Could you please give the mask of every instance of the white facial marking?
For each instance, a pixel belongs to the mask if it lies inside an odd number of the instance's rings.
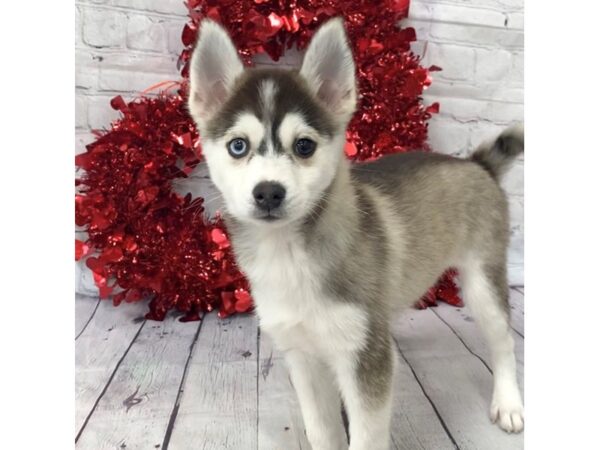
[[[318,143],[320,137],[317,131],[306,123],[302,115],[297,113],[291,112],[293,113],[287,113],[282,120],[278,130],[278,136],[284,148],[293,150],[293,146],[296,140],[302,138],[308,138]]]
[[[248,140],[251,150],[256,150],[260,144],[265,134],[265,128],[263,123],[252,113],[246,112],[239,114],[234,125],[225,133],[225,138],[228,142],[232,139],[240,137]]]

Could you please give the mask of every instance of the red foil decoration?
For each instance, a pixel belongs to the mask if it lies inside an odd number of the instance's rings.
[[[435,286],[429,289],[429,290],[415,305],[416,308],[421,309],[426,309],[427,307],[436,306],[438,300],[443,301],[451,305],[459,307],[464,306],[459,294],[459,291],[454,281],[457,274],[456,270],[452,269],[448,269],[443,275]]]
[[[199,161],[199,144],[197,132],[186,112],[184,98],[180,94],[139,99],[127,104],[119,96],[110,103],[124,115],[82,153],[76,157],[76,165],[85,170],[85,174],[78,182],[80,192],[76,198],[76,223],[85,226],[89,236],[86,243],[76,242],[76,255],[82,258],[88,246],[96,250],[96,255],[87,258],[86,264],[93,272],[102,297],[112,296],[114,304],[151,298],[149,319],[162,320],[170,309],[175,309],[185,314],[183,320],[199,319],[204,311],[219,310],[225,315],[249,310],[251,306],[242,293],[248,294],[247,282],[236,267],[221,220],[206,221],[203,212],[203,198],[192,200],[191,195],[182,197],[173,191],[171,184],[174,179],[184,177]],[[224,310],[221,298],[226,292],[233,295],[233,310]]]
[[[420,149],[427,151],[427,120],[440,109],[438,103],[424,107],[421,94],[431,81],[429,71],[440,70],[435,65],[427,69],[419,65],[419,57],[410,52],[410,43],[416,40],[415,29],[398,27],[398,21],[407,16],[409,0],[290,0],[187,0],[190,20],[183,29],[182,40],[185,47],[178,62],[183,78],[175,95],[160,94],[157,98],[141,97],[128,103],[119,95],[110,102],[122,115],[76,158],[76,164],[85,174],[76,181],[79,191],[76,197],[76,223],[88,232],[87,242],[76,241],[76,259],[87,257],[86,263],[93,273],[102,298],[111,296],[114,304],[151,299],[147,319],[162,320],[170,309],[183,313],[182,321],[199,320],[206,311],[218,310],[220,317],[251,310],[252,303],[247,282],[236,266],[224,225],[219,218],[209,221],[203,216],[203,198],[180,197],[172,188],[173,180],[186,177],[202,158],[199,136],[185,106],[189,61],[200,21],[207,16],[221,23],[229,30],[244,62],[250,66],[253,55],[266,52],[275,61],[292,45],[304,50],[317,28],[331,17],[343,16],[355,57],[360,95],[358,109],[348,129],[345,153],[351,160],[371,160],[386,154]],[[458,305],[457,289],[452,280],[454,273],[449,271],[420,303],[427,306],[435,297]]]

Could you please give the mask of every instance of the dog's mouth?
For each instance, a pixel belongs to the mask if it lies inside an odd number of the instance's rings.
[[[285,212],[281,208],[272,209],[266,210],[258,209],[254,211],[254,218],[260,221],[269,223],[276,222],[285,218]]]
[[[269,211],[267,212],[261,211],[256,214],[255,213],[255,218],[266,222],[274,222],[282,219],[284,217],[283,216],[280,212],[276,211]]]

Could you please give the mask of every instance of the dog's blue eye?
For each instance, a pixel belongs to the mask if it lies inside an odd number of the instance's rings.
[[[240,158],[244,156],[248,153],[249,147],[245,139],[239,138],[235,138],[228,143],[228,151],[231,156],[235,158]]]
[[[303,158],[307,158],[311,156],[315,152],[316,148],[316,143],[312,140],[305,138],[301,138],[303,139],[298,139],[295,143],[295,151],[297,155]]]

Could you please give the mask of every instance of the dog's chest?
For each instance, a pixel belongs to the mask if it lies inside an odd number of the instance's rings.
[[[307,250],[301,241],[285,235],[283,236],[271,236],[254,244],[241,259],[243,269],[249,278],[261,328],[273,337],[276,345],[282,350],[297,349],[321,353],[325,356],[343,351],[354,351],[363,345],[367,322],[366,314],[357,306],[332,297],[324,286],[322,261],[316,261]]]

